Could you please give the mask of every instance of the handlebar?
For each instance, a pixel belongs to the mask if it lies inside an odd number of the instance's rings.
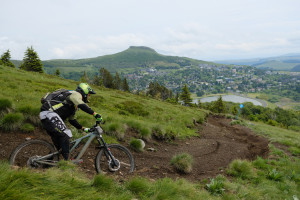
[[[92,126],[89,130],[89,132],[91,132],[95,131],[95,128],[100,125],[103,124],[105,124],[105,121],[96,121],[96,124]]]

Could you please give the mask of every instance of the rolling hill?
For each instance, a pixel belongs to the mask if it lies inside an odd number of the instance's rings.
[[[288,55],[276,56],[278,57],[261,58],[249,59],[233,60],[229,60],[215,61],[216,63],[229,64],[247,65],[263,69],[283,70],[284,71],[292,71],[294,67],[300,64],[300,54],[286,54]]]
[[[182,67],[192,65],[198,65],[201,63],[211,63],[207,62],[184,57],[172,56],[168,56],[157,53],[155,50],[148,47],[140,46],[132,46],[127,49],[121,52],[114,54],[101,56],[92,58],[80,59],[62,59],[48,60],[42,61],[44,66],[44,70],[49,74],[53,74],[59,68],[62,77],[70,79],[78,80],[84,71],[90,75],[94,75],[98,72],[101,67],[106,68],[109,72],[113,73],[117,71],[120,73],[125,72],[132,72],[140,69],[151,68],[156,68],[179,69]],[[21,61],[13,60],[14,64],[18,66]]]

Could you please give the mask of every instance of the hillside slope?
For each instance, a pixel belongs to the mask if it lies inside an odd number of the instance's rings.
[[[44,70],[49,74],[53,74],[58,69],[59,69],[63,77],[75,80],[79,80],[84,71],[91,75],[94,75],[98,73],[100,68],[105,68],[112,73],[117,71],[120,73],[125,72],[132,72],[141,69],[150,68],[154,68],[158,67],[163,68],[179,69],[182,67],[192,65],[197,65],[201,63],[211,63],[203,61],[187,58],[186,57],[170,56],[163,55],[158,53],[154,50],[148,47],[140,46],[132,46],[127,49],[121,52],[109,55],[106,55],[93,58],[79,59],[59,59],[42,61],[44,66]],[[21,61],[14,60],[13,62],[16,66],[20,65]]]
[[[172,104],[128,93],[92,86],[97,93],[92,97],[89,105],[94,109],[102,114],[107,122],[104,126],[105,130],[105,138],[107,142],[119,142],[129,148],[128,142],[131,137],[143,138],[146,142],[146,148],[152,147],[156,150],[137,153],[132,151],[136,160],[136,170],[132,177],[118,177],[119,183],[105,175],[94,176],[93,159],[98,150],[93,145],[88,151],[81,168],[68,165],[62,161],[59,169],[53,168],[43,171],[12,169],[5,162],[10,152],[14,147],[28,138],[40,138],[50,140],[49,136],[37,127],[32,131],[22,129],[22,123],[34,123],[39,127],[38,118],[40,99],[46,92],[61,88],[74,89],[78,82],[44,74],[29,72],[0,66],[0,100],[6,99],[12,106],[7,103],[5,108],[1,103],[0,112],[1,119],[0,144],[0,199],[129,199],[266,199],[288,199],[300,197],[299,185],[300,181],[300,162],[299,158],[300,140],[299,133],[258,123],[244,123],[262,136],[255,134],[247,128],[239,125],[233,125],[231,120],[219,116],[207,118],[206,111]],[[174,154],[187,152],[194,157],[193,171],[189,174],[178,173],[171,165],[169,161]],[[11,130],[3,130],[5,124],[3,119],[9,113],[15,113],[24,117],[20,123],[14,125]],[[89,126],[94,123],[94,118],[78,111],[78,119],[84,126]],[[158,130],[162,135],[176,140],[154,139]],[[75,169],[83,171],[92,179],[88,179]],[[79,136],[76,130],[72,129],[75,138]],[[194,184],[180,178],[191,180]],[[279,150],[275,146],[284,149]]]
[[[236,60],[232,60],[214,61],[217,63],[227,64],[231,64],[246,65],[264,69],[270,69],[288,71],[292,70],[293,67],[300,64],[300,54],[287,54],[289,55],[285,55],[279,56],[266,58],[246,59]]]

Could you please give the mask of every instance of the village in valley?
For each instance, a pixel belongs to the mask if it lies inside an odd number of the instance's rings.
[[[200,64],[199,64],[198,66],[186,66],[178,69],[166,68],[161,67],[141,69],[132,73],[125,75],[132,90],[141,91],[147,89],[148,83],[151,82],[158,82],[174,92],[180,91],[184,84],[188,85],[190,91],[200,97],[204,95],[230,92],[237,93],[242,93],[261,92],[269,90],[277,90],[277,91],[289,89],[299,89],[300,79],[300,72],[284,72],[265,69],[259,69],[251,66],[231,65]]]

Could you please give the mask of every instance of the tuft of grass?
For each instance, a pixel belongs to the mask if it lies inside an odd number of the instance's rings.
[[[126,123],[128,127],[132,129],[134,131],[138,133],[140,133],[140,132],[142,128],[142,124],[134,120],[128,120]]]
[[[151,137],[151,132],[149,128],[148,127],[144,127],[142,128],[141,128],[140,132],[141,138],[145,140],[145,141],[149,141]]]
[[[190,173],[192,170],[193,161],[193,157],[190,154],[186,153],[182,153],[180,154],[174,155],[171,160],[171,164],[178,172],[185,173]]]
[[[230,122],[230,125],[233,125],[231,126],[235,125],[239,125],[246,126],[246,123],[242,120],[234,120]]]
[[[244,179],[248,179],[253,177],[254,176],[253,167],[252,168],[251,163],[245,160],[241,160],[237,159],[230,163],[229,168],[227,170],[227,174]]]
[[[4,114],[12,111],[13,109],[13,105],[12,101],[8,100],[10,99],[0,98],[0,116],[4,115]]]
[[[160,126],[154,126],[152,129],[152,134],[154,138],[158,140],[169,141],[174,140],[176,138],[176,134],[173,129],[174,128],[166,127],[166,128],[164,132],[163,131]]]
[[[145,144],[141,139],[131,138],[130,142],[129,144],[132,149],[137,152],[142,152],[144,149]]]
[[[5,115],[4,116],[0,122],[0,126],[2,130],[10,132],[13,131],[19,130],[24,119],[23,115],[20,113],[9,113]]]
[[[76,169],[76,165],[70,162],[71,161],[60,160],[58,163],[57,167],[61,170],[64,171],[75,171]]]
[[[134,178],[128,181],[125,186],[129,190],[133,193],[137,195],[141,195],[145,194],[150,190],[152,185],[151,184],[146,178],[140,177],[134,177]]]
[[[93,180],[92,185],[93,186],[99,190],[102,191],[112,191],[110,190],[114,189],[116,183],[115,182],[112,178],[107,176],[103,174],[99,174],[95,176]]]
[[[22,125],[21,130],[26,133],[32,133],[34,130],[35,129],[33,125],[29,123],[26,123]]]
[[[33,107],[30,105],[24,105],[26,106],[22,106],[16,110],[18,110],[18,112],[22,113],[26,121],[27,121],[37,126],[41,126],[41,124],[39,116],[40,111],[40,107]]]
[[[253,165],[257,168],[259,169],[263,169],[264,170],[269,168],[269,165],[267,164],[267,160],[264,159],[258,156],[256,160],[253,161]]]
[[[118,140],[122,140],[124,137],[124,132],[125,132],[123,127],[120,123],[116,122],[112,123],[107,124],[104,128],[106,129],[104,129],[106,134],[116,137]]]

